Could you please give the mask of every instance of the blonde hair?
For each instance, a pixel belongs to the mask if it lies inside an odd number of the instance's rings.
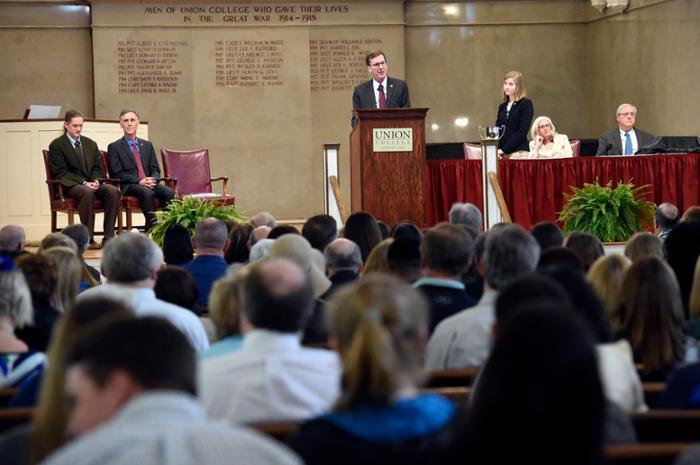
[[[215,327],[217,340],[233,335],[240,334],[240,318],[242,297],[244,280],[248,273],[248,268],[241,268],[231,275],[228,275],[216,281],[213,286],[209,297],[208,306],[209,316]]]
[[[691,317],[700,317],[700,256],[699,256],[695,266],[693,282],[690,295],[689,304],[689,313]]]
[[[516,85],[515,101],[518,101],[526,96],[526,92],[524,80],[522,73],[518,71],[509,71],[505,76],[503,80],[504,81],[507,79],[512,79],[515,81]],[[508,101],[509,97],[503,91],[502,93],[503,101]]]
[[[54,258],[58,267],[58,280],[55,288],[50,300],[53,307],[57,310],[64,313],[74,304],[78,291],[83,267],[74,249],[64,246],[58,246],[46,249],[40,252]]]
[[[587,279],[596,293],[602,300],[609,320],[612,320],[621,289],[625,274],[631,265],[631,261],[625,256],[618,254],[603,255],[595,261],[587,273]]]
[[[407,385],[417,386],[420,382],[422,363],[422,338],[427,337],[428,306],[424,297],[417,291],[394,277],[377,273],[365,276],[358,282],[338,291],[329,305],[331,331],[337,341],[339,350],[343,359],[343,392],[336,406],[336,410],[347,410],[365,403],[384,405],[391,404],[398,389]]]
[[[552,121],[549,117],[545,116],[538,116],[534,121],[529,132],[530,137],[531,141],[535,139],[539,131],[539,127],[542,122],[547,122],[551,126],[552,132],[552,139],[556,134],[556,129]]]
[[[664,259],[663,244],[661,239],[657,236],[648,232],[640,232],[633,235],[631,239],[625,244],[624,254],[633,262],[646,256],[655,256],[661,259]]]
[[[383,240],[373,248],[367,258],[364,268],[364,273],[379,272],[386,273],[390,272],[388,261],[388,250],[394,238],[388,238]]]

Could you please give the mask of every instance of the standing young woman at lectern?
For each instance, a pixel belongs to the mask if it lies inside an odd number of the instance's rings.
[[[527,158],[529,151],[527,136],[534,113],[533,102],[526,97],[526,92],[522,73],[514,70],[505,75],[503,83],[503,102],[499,105],[496,126],[504,126],[502,136],[499,142],[498,155],[514,158]]]

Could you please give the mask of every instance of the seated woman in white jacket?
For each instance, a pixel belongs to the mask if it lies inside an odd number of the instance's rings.
[[[540,116],[535,119],[530,131],[531,140],[529,144],[529,152],[528,159],[570,158],[574,155],[568,137],[564,134],[558,134],[554,125],[549,117],[545,116]]]

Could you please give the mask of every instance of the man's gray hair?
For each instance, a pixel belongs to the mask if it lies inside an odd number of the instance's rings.
[[[194,238],[197,248],[209,248],[223,250],[228,239],[228,230],[224,222],[215,218],[207,218],[200,221],[196,226]]]
[[[23,228],[17,225],[5,225],[0,231],[0,250],[7,251],[23,250],[26,239],[25,233]]]
[[[451,207],[449,213],[449,221],[451,224],[466,225],[475,229],[477,233],[481,230],[482,224],[482,213],[476,206],[470,203],[454,203]]]
[[[502,288],[506,284],[513,279],[536,268],[540,254],[540,247],[532,235],[518,225],[511,224],[489,231],[486,240],[485,256],[486,280],[490,287],[497,290]]]
[[[342,269],[349,269],[358,272],[362,264],[362,260],[361,251],[358,245],[351,241],[346,239],[337,239],[326,246],[323,253],[327,268],[331,274]]]
[[[107,242],[103,252],[102,271],[109,280],[118,283],[128,283],[140,281],[151,277],[152,273],[158,270],[163,262],[163,253],[156,243],[146,236],[135,232],[129,232],[121,234]]]

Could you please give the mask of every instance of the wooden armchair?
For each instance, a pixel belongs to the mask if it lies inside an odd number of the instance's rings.
[[[176,181],[176,191],[179,197],[192,195],[229,205],[235,204],[235,197],[228,193],[228,176],[223,176],[212,178],[211,175],[208,148],[189,151],[179,151],[163,148],[161,153],[164,175],[164,179]],[[213,193],[212,186],[213,181],[223,181],[223,194]]]

